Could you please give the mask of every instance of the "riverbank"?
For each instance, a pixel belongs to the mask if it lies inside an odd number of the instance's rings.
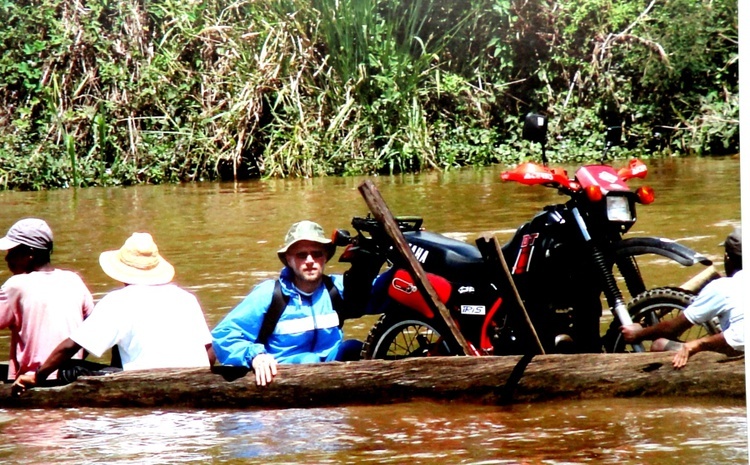
[[[604,125],[624,125],[626,146],[613,154],[726,154],[738,152],[737,2],[726,0],[700,2],[677,0],[668,5],[627,1],[602,6],[601,2],[573,0],[544,4],[489,0],[400,2],[396,1],[320,0],[224,3],[108,0],[86,6],[61,0],[8,2],[0,10],[10,27],[0,31],[0,157],[0,188],[28,190],[75,187],[168,183],[205,180],[398,173],[517,162],[529,153],[529,145],[521,141],[520,119],[531,110],[549,115],[551,161],[559,162],[591,160],[601,156]]]

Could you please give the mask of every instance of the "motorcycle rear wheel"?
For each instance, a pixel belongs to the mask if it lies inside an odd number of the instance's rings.
[[[656,324],[660,321],[674,318],[692,303],[696,296],[692,293],[676,288],[665,287],[648,290],[634,297],[628,304],[628,308],[634,323],[639,323],[644,327]],[[603,339],[604,350],[609,353],[620,352],[632,352],[633,350],[630,344],[625,342],[621,334],[619,321],[615,320],[611,324]],[[717,332],[709,325],[695,325],[680,336],[678,340],[682,342],[699,338]],[[650,350],[651,341],[642,341],[646,351]]]
[[[372,359],[395,360],[414,357],[439,356],[455,355],[435,323],[421,315],[404,309],[398,312],[383,314],[371,329],[363,346],[361,354],[361,359]]]

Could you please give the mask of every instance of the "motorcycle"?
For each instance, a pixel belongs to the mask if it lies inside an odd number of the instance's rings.
[[[547,353],[587,353],[644,350],[641,345],[628,346],[621,338],[619,327],[634,320],[646,326],[674,316],[693,301],[695,294],[679,288],[665,287],[648,290],[635,257],[654,253],[686,266],[712,264],[710,259],[675,241],[653,237],[623,238],[636,221],[636,205],[653,203],[654,191],[646,185],[632,191],[626,181],[647,176],[647,166],[637,159],[618,171],[605,163],[607,151],[622,138],[621,127],[608,127],[604,154],[599,164],[581,166],[570,179],[563,168],[549,168],[545,152],[547,121],[543,115],[529,114],[524,121],[523,138],[542,145],[542,164],[527,162],[501,174],[504,181],[549,187],[568,197],[567,202],[547,206],[517,230],[511,240],[500,249],[512,277],[512,283],[491,269],[497,265],[476,246],[424,230],[421,217],[396,217],[397,224],[440,299],[475,355],[506,355],[532,353],[538,340]],[[357,232],[354,236],[344,229],[334,231],[334,243],[345,248],[338,261],[352,263],[344,278],[350,307],[370,306],[368,313],[383,313],[370,331],[361,353],[363,359],[395,359],[417,356],[461,354],[461,349],[446,336],[448,328],[426,303],[381,223],[369,217],[354,217],[351,224]],[[511,293],[517,291],[536,333],[533,339],[518,310],[513,308]],[[604,336],[599,335],[603,296],[614,318]],[[616,266],[632,299],[626,304],[614,272]],[[379,275],[384,264],[392,265]]]

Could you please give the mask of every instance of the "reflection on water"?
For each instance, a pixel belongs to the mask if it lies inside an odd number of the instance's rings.
[[[0,460],[11,463],[200,463],[214,461],[226,463],[526,463],[533,464],[594,463],[695,463],[724,464],[747,463],[745,406],[681,400],[643,400],[635,399],[514,406],[510,408],[421,403],[376,407],[265,411],[176,411],[102,410],[0,411]],[[196,184],[28,193],[0,192],[0,233],[21,217],[38,216],[47,219],[55,233],[54,265],[78,271],[97,298],[116,286],[98,267],[99,252],[118,248],[133,231],[151,231],[163,255],[176,266],[176,281],[194,292],[201,301],[211,328],[259,282],[277,274],[281,266],[275,254],[290,223],[307,217],[320,222],[327,232],[350,225],[351,216],[368,213],[357,187],[365,178],[320,178],[316,179],[253,181],[236,184]],[[426,228],[471,242],[482,232],[494,231],[502,243],[546,204],[564,201],[554,190],[500,182],[501,167],[376,178],[372,179],[395,215],[423,215]],[[656,191],[656,203],[638,208],[638,221],[629,236],[660,236],[675,239],[721,262],[720,242],[740,219],[739,159],[694,159],[651,161],[648,181],[633,180],[632,185],[650,184]],[[664,260],[651,260],[640,264],[651,285],[678,285],[700,270],[678,269]],[[364,338],[375,318],[369,317],[346,323],[347,337]],[[0,358],[8,353],[8,331],[0,331]],[[346,266],[336,261],[329,263],[328,272],[342,272]],[[0,283],[8,278],[8,270],[1,266]]]
[[[457,404],[414,403],[385,406],[263,411],[184,411],[74,410],[13,412],[0,412],[0,460],[22,464],[65,463],[135,463],[144,464],[221,462],[226,463],[405,463],[561,464],[580,463],[607,464],[734,464],[747,462],[745,405],[702,401],[678,402],[650,399],[618,399],[495,407]]]

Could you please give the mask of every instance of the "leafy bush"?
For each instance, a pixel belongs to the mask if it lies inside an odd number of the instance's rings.
[[[281,0],[270,2],[104,0],[94,3],[77,0],[0,0],[0,19],[8,26],[0,29],[0,184],[3,188],[36,189],[78,186],[135,184],[262,176],[312,176],[448,169],[469,164],[512,163],[527,153],[528,144],[520,140],[520,120],[527,111],[542,111],[550,117],[550,158],[555,161],[585,160],[600,156],[604,124],[623,124],[629,135],[627,149],[646,155],[657,149],[683,154],[719,154],[738,152],[738,97],[737,3],[726,0],[649,2],[598,0],[529,1],[505,0]]]

